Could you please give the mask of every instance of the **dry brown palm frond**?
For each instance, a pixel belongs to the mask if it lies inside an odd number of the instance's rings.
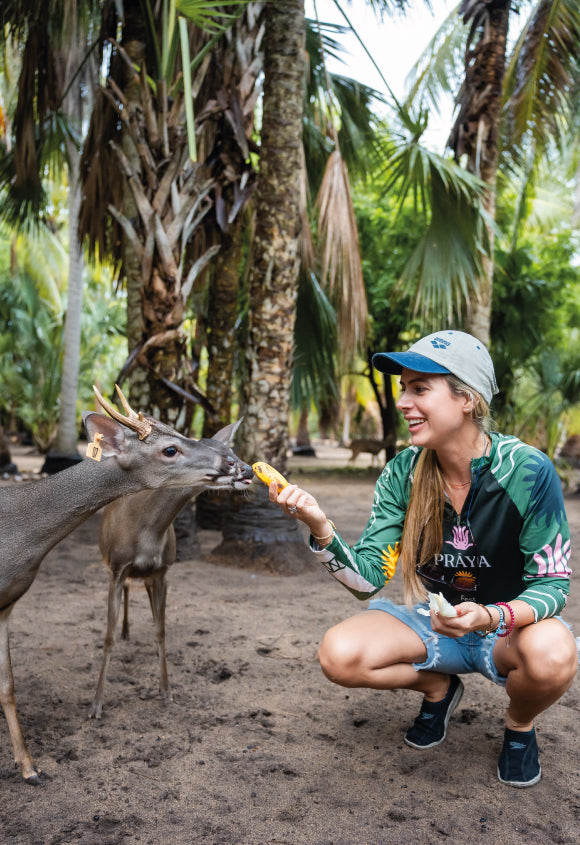
[[[316,203],[318,214],[318,230],[322,261],[322,284],[327,281],[337,311],[337,329],[343,358],[353,354],[361,347],[364,340],[368,311],[363,276],[359,242],[347,168],[339,151],[335,149],[328,160]]]

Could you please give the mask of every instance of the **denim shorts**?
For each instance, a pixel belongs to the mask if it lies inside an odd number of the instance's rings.
[[[428,603],[417,604],[409,608],[405,605],[398,605],[388,599],[378,598],[370,601],[368,609],[385,611],[400,620],[419,635],[427,650],[427,659],[422,663],[411,664],[417,670],[430,670],[450,674],[479,673],[500,686],[505,686],[507,678],[499,673],[493,661],[493,653],[496,637],[481,637],[472,632],[457,639],[438,634],[432,630],[428,608]],[[427,616],[420,613],[421,609],[427,611]]]
[[[367,609],[382,610],[397,618],[418,634],[427,649],[427,659],[422,663],[412,663],[416,670],[437,671],[448,674],[480,673],[498,685],[505,687],[507,677],[499,673],[493,660],[493,651],[497,637],[496,633],[491,637],[481,637],[472,632],[460,638],[452,638],[435,633],[431,627],[428,603],[417,604],[409,608],[405,605],[398,605],[390,600],[379,597],[370,601]],[[560,615],[555,617],[571,631],[571,627]],[[576,640],[580,664],[580,636]]]

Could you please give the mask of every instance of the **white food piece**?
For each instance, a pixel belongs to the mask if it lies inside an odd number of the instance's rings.
[[[457,611],[444,597],[440,591],[437,595],[428,591],[429,605],[430,609],[445,617],[453,617],[457,616]]]

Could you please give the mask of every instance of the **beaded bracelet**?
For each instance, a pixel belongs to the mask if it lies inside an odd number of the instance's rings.
[[[514,627],[515,621],[515,615],[512,608],[508,603],[502,602],[496,602],[497,606],[500,607],[500,606],[504,607],[509,611],[510,617],[510,621],[509,626],[507,626],[504,619],[501,633],[498,630],[498,637],[507,638],[509,644],[509,637]]]

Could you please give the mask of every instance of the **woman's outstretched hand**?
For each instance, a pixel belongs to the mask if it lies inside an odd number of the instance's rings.
[[[276,503],[289,515],[294,517],[303,522],[307,526],[314,537],[321,538],[332,534],[333,529],[327,519],[326,515],[319,506],[317,501],[311,494],[292,483],[279,492],[276,482],[272,482],[269,486],[269,500]]]

